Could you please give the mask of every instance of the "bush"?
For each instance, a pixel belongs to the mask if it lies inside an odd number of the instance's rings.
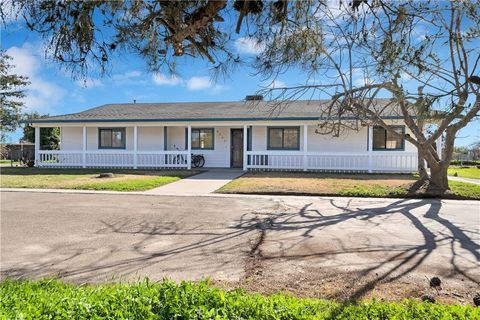
[[[471,166],[480,165],[480,160],[451,160],[450,165],[455,166],[462,166],[460,165],[467,166]]]
[[[157,284],[147,280],[131,284],[111,284],[78,286],[55,280],[25,281],[3,281],[0,285],[0,318],[50,319],[55,318],[150,319],[391,319],[478,319],[480,315],[479,309],[469,306],[436,304],[409,300],[398,303],[373,300],[342,304],[332,301],[294,297],[283,294],[276,294],[268,297],[257,294],[249,294],[242,290],[226,291],[212,287],[205,281],[200,283],[186,282],[177,283],[165,280]]]

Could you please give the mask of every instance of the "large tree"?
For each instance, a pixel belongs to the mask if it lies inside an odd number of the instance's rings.
[[[392,135],[407,140],[418,149],[420,175],[425,182],[423,186],[432,193],[444,193],[448,188],[447,170],[451,160],[456,133],[479,114],[480,108],[480,7],[477,1],[437,1],[425,2],[412,0],[407,2],[389,1],[353,1],[351,5],[338,1],[336,7],[307,2],[293,5],[286,22],[279,29],[262,22],[258,24],[266,50],[257,58],[257,69],[265,74],[274,76],[293,66],[302,69],[314,79],[313,83],[291,88],[274,89],[277,99],[295,99],[306,94],[317,94],[327,98],[331,101],[323,110],[319,133],[337,135],[346,130],[357,130],[365,125],[379,125]],[[411,133],[402,134],[394,130],[382,116],[393,114],[403,118]],[[436,150],[433,143],[443,135],[444,150]],[[390,97],[388,105],[378,103],[376,98]],[[423,158],[428,163],[430,173],[425,170]],[[354,120],[343,120],[345,115],[353,116]]]
[[[6,133],[15,131],[18,127],[18,122],[21,118],[22,110],[24,106],[24,101],[22,100],[25,96],[25,88],[28,84],[28,78],[23,76],[17,75],[12,72],[13,65],[10,63],[11,57],[5,54],[2,50],[0,53],[0,130],[1,134],[0,141],[4,142]]]
[[[17,0],[6,6],[0,6],[2,13],[8,6],[24,17],[29,28],[40,33],[46,41],[47,55],[72,70],[74,75],[85,76],[97,69],[105,71],[115,52],[126,50],[140,55],[152,70],[174,70],[180,57],[189,56],[208,60],[216,70],[222,70],[241,60],[232,51],[229,42],[237,32],[262,42],[263,51],[255,58],[255,70],[270,79],[290,69],[299,70],[306,75],[305,84],[294,87],[273,89],[272,98],[279,100],[297,99],[308,94],[326,98],[332,101],[323,111],[318,133],[336,135],[345,130],[357,130],[365,125],[379,125],[393,135],[407,140],[417,148],[420,157],[419,170],[421,177],[432,190],[441,193],[448,189],[447,169],[452,156],[455,134],[477,115],[480,109],[478,65],[480,58],[478,39],[480,35],[480,15],[478,2],[472,0],[460,1],[435,1],[425,2],[409,0],[403,2],[382,0],[327,1],[236,1],[232,2],[199,0],[195,1],[39,1]],[[404,119],[411,133],[400,136],[381,118],[386,111],[375,103],[379,97],[390,97],[389,114],[395,112]],[[443,135],[445,143],[443,158],[434,147],[434,141]],[[355,120],[343,121],[341,116],[346,114]],[[424,158],[431,169],[429,174],[423,165]],[[431,119],[437,120],[432,127]]]

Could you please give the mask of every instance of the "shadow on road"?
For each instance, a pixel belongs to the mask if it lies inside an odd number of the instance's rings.
[[[227,274],[239,268],[245,271],[244,277],[262,276],[269,273],[268,269],[260,272],[256,268],[269,268],[261,262],[276,261],[311,261],[321,263],[319,258],[334,261],[336,255],[373,255],[368,264],[357,264],[361,276],[376,275],[368,281],[350,292],[348,298],[356,300],[375,288],[378,282],[392,282],[417,270],[436,250],[449,248],[448,259],[441,261],[442,268],[450,271],[443,276],[461,275],[470,281],[479,284],[475,274],[480,259],[479,244],[471,238],[480,234],[474,227],[451,221],[441,214],[442,202],[434,199],[400,200],[384,205],[376,203],[362,208],[355,207],[355,201],[324,199],[323,200],[297,206],[287,202],[279,201],[244,215],[229,225],[222,228],[199,222],[185,225],[182,221],[139,220],[134,217],[108,220],[101,220],[101,225],[92,236],[104,239],[100,242],[86,246],[80,244],[58,243],[54,245],[37,260],[2,269],[2,276],[18,278],[25,277],[58,276],[82,282],[104,280],[115,275],[129,278],[146,270],[167,276],[177,274],[181,279],[190,274],[194,278],[200,278],[220,273]],[[395,240],[402,228],[421,235],[420,240],[400,241]],[[349,228],[364,228],[365,237],[354,240],[349,239]],[[107,238],[121,236],[129,240],[121,244],[117,244]],[[399,221],[406,224],[397,228],[383,229],[388,225],[396,225]],[[335,241],[327,241],[324,234],[335,237]],[[345,232],[341,234],[335,233],[342,228]],[[377,237],[376,232],[382,232],[382,236]],[[316,245],[326,242],[326,247]],[[302,246],[310,248],[302,251]]]

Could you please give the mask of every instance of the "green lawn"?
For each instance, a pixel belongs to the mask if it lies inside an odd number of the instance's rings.
[[[318,173],[280,172],[251,172],[227,184],[218,190],[219,193],[260,194],[291,194],[345,196],[374,197],[409,197],[409,187],[418,179],[418,175],[406,174],[340,174]],[[475,185],[470,183],[451,181],[450,186],[453,193],[448,197],[470,199],[480,199],[480,185]]]
[[[10,160],[0,160],[0,167],[10,166],[12,165],[12,161]],[[19,165],[21,164],[17,161],[14,161],[13,164],[14,166]]]
[[[448,174],[453,177],[456,173],[458,177],[470,178],[475,179],[480,179],[480,169],[475,166],[462,167],[458,166],[450,166],[448,170]]]
[[[92,169],[54,169],[1,167],[0,187],[5,188],[15,188],[68,189],[101,190],[126,191],[141,191],[150,189],[164,185],[181,179],[196,173],[195,171],[183,171],[179,170],[175,171],[131,170],[118,170],[104,169],[100,170]],[[114,178],[97,178],[97,175],[102,172],[110,172],[114,173]]]
[[[0,282],[0,318],[5,319],[122,319],[480,319],[480,309],[467,305],[452,305],[405,300],[400,303],[371,300],[342,303],[333,301],[307,298],[298,298],[280,293],[269,296],[247,293],[242,290],[225,291],[211,286],[206,282],[195,283],[187,282],[177,283],[165,280],[159,283],[146,281],[128,284],[78,285],[69,284],[56,280],[26,281],[7,281]]]

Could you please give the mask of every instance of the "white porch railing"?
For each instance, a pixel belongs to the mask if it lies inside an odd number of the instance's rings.
[[[45,150],[40,150],[38,153],[39,157],[36,161],[36,166],[41,167],[78,167],[101,168],[187,168],[188,151],[141,151],[143,152],[105,150],[99,151],[88,151],[84,153],[81,151]]]
[[[417,170],[417,153],[392,151],[388,152],[338,153],[326,153],[294,151],[246,151],[247,162],[246,169],[275,170],[309,170],[342,171],[403,172],[413,172]],[[83,151],[40,150],[36,165],[40,167],[76,167],[99,168],[188,168],[188,151],[122,151],[106,150],[81,152]]]
[[[394,151],[388,152],[339,153],[325,153],[309,152],[305,153],[300,151],[287,152],[281,151],[247,151],[247,169],[259,169],[268,170],[272,169],[293,170],[314,170],[337,171],[351,171],[392,172],[413,172],[417,170],[417,154],[408,152],[398,152]]]

